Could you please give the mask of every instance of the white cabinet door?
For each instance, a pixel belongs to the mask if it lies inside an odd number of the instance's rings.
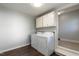
[[[43,16],[43,27],[56,26],[55,16],[55,12],[50,12],[52,13],[49,13]]]
[[[45,55],[48,55],[48,51],[47,44],[47,38],[43,37],[39,37],[41,38],[37,40],[39,40],[39,43],[38,48],[39,46],[38,51]]]
[[[39,28],[43,26],[42,21],[42,17],[40,17],[36,19],[36,28]]]
[[[32,48],[33,46],[36,50],[37,48],[37,44],[36,46],[37,42],[37,39],[35,35],[32,35],[31,38],[31,42]]]
[[[35,47],[33,48],[38,49],[40,47],[38,46],[39,44],[38,36],[34,35],[32,35],[31,38],[31,43],[32,47]]]
[[[47,27],[48,25],[48,14],[47,14],[43,16],[43,27]]]
[[[52,12],[48,14],[48,19],[47,17],[48,21],[48,23],[47,21],[49,27],[50,26],[56,26],[55,16],[55,12]]]

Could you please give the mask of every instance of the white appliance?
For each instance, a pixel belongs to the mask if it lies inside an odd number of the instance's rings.
[[[48,55],[47,56],[52,54],[54,51],[55,47],[55,43],[54,34],[52,33],[53,34],[46,32],[48,33],[44,33],[32,34],[31,37],[31,46],[44,55]]]

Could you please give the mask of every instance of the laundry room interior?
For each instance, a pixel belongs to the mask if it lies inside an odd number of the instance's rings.
[[[0,56],[79,56],[79,4],[77,3],[0,3]]]

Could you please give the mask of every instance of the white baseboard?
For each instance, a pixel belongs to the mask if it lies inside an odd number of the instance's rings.
[[[60,38],[60,40],[65,41],[76,43],[79,43],[79,41],[73,40],[68,39]]]
[[[19,48],[30,45],[31,44],[25,44],[27,45],[22,45],[15,47],[8,49],[1,51],[0,52],[1,53],[2,53],[13,50]]]

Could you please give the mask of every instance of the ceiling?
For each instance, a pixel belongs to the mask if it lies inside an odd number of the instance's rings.
[[[42,3],[44,4],[40,7],[35,7],[30,3],[4,3],[0,4],[0,6],[6,7],[6,8],[14,10],[20,12],[27,14],[31,16],[35,16],[35,17],[40,15],[50,10],[53,10],[59,8],[68,4],[69,3]]]

